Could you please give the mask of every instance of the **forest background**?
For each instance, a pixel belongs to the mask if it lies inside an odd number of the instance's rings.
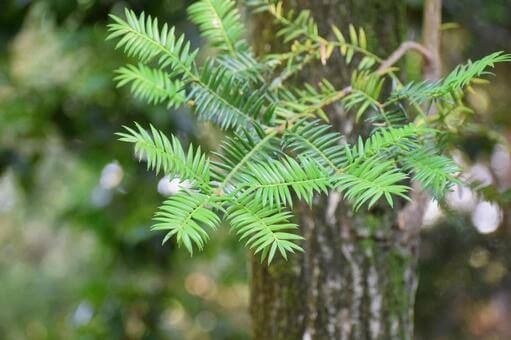
[[[186,19],[185,8],[191,2],[182,0],[127,1],[105,0],[3,0],[0,5],[0,332],[5,339],[246,339],[249,333],[247,261],[245,252],[232,235],[222,228],[203,253],[193,258],[169,245],[161,246],[161,236],[149,231],[150,217],[163,198],[177,190],[176,183],[152,176],[133,160],[132,150],[113,138],[120,126],[135,121],[154,124],[186,141],[198,140],[214,149],[219,139],[218,130],[196,122],[184,111],[168,110],[132,99],[126,90],[114,88],[113,71],[124,62],[122,55],[114,51],[112,42],[105,42],[108,13],[120,13],[124,6],[155,15],[185,32],[195,46],[202,44],[196,29]],[[455,192],[447,198],[453,211],[441,213],[435,206],[429,207],[427,226],[422,233],[419,281],[416,310],[416,339],[511,339],[511,223],[505,206],[496,210],[464,192]],[[468,59],[476,59],[498,50],[511,51],[511,0],[443,0],[442,66],[445,71]],[[497,129],[511,141],[511,64],[498,65],[491,84],[469,94],[468,101],[491,129]],[[470,174],[483,182],[495,184],[505,193],[511,185],[511,158],[504,149],[478,137],[468,138],[458,143],[470,156]],[[408,0],[407,13],[410,39],[419,39],[422,14],[421,0]],[[406,75],[412,80],[420,76],[420,57],[412,54],[405,59]]]

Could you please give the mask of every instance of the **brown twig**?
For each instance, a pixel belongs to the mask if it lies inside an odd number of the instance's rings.
[[[440,32],[442,15],[441,10],[442,4],[442,0],[425,0],[424,6],[423,27],[423,46],[430,54],[431,58],[429,62],[424,64],[423,73],[423,79],[431,81],[436,81],[440,79],[441,74],[440,51]],[[407,243],[417,235],[420,230],[426,207],[429,197],[424,190],[421,190],[417,182],[413,182],[413,186],[417,189],[412,192],[412,201],[405,206],[399,213],[398,222],[399,227],[404,231],[401,242]],[[433,107],[427,113],[429,117],[435,114],[435,108]]]
[[[304,111],[279,125],[276,127],[272,127],[266,130],[267,133],[272,133],[276,132],[279,133],[285,130],[289,126],[293,124],[300,119],[307,116],[324,107],[332,104],[340,100],[352,92],[352,86],[347,86],[336,92],[328,98],[314,105],[310,106]]]
[[[383,61],[379,67],[376,72],[380,75],[384,73],[397,62],[409,51],[415,51],[421,54],[424,58],[426,64],[434,63],[434,58],[431,52],[424,46],[419,43],[412,41],[406,41],[401,44],[398,49],[395,50],[388,58]]]

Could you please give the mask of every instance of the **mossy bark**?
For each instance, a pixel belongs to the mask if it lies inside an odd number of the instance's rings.
[[[416,270],[418,243],[417,232],[422,216],[422,208],[419,204],[409,206],[403,211],[400,206],[393,209],[383,205],[368,212],[354,213],[338,193],[333,193],[326,197],[317,197],[312,207],[300,206],[297,210],[298,220],[304,240],[302,245],[305,250],[303,254],[293,255],[288,262],[277,262],[269,267],[265,264],[261,265],[255,257],[252,261],[251,285],[251,309],[254,339],[358,339],[411,339],[413,332],[413,308],[417,279]],[[404,38],[405,18],[405,0],[288,0],[288,8],[309,8],[319,25],[322,34],[329,36],[331,23],[346,30],[349,23],[364,27],[374,50],[381,56],[389,55]],[[326,66],[320,65],[308,67],[299,81],[306,81],[313,84],[325,77],[342,87],[348,83],[350,71],[339,56],[333,56]],[[350,139],[365,130],[363,126],[354,126],[353,122],[339,106],[333,106],[328,112],[332,125]],[[255,22],[255,38],[258,48],[266,50],[271,46],[275,46],[275,30],[266,18]]]

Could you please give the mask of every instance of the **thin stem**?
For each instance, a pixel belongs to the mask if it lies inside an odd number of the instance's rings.
[[[227,175],[219,186],[217,191],[221,194],[234,176],[256,153],[259,150],[268,142],[280,132],[277,128],[275,130],[268,134],[255,145],[240,161]]]
[[[323,107],[331,104],[339,100],[351,92],[351,86],[349,86],[335,93],[318,104],[311,106],[301,113],[294,116],[290,119],[287,120],[279,126],[266,129],[266,136],[257,143],[240,161],[227,175],[218,187],[217,194],[221,195],[229,183],[239,170],[240,171],[245,164],[249,162],[252,157],[265,145],[273,138],[287,129],[291,125],[300,119],[309,115],[315,111]],[[340,169],[336,169],[337,172]]]
[[[317,56],[313,53],[308,53],[304,58],[299,64],[292,69],[287,68],[283,71],[282,71],[280,75],[272,80],[269,88],[270,90],[274,90],[282,86],[283,82],[293,75],[297,72],[302,71],[305,65],[306,65],[313,60]]]
[[[382,75],[387,71],[397,62],[409,51],[415,51],[421,54],[424,58],[427,64],[433,63],[433,56],[429,50],[424,46],[416,42],[412,41],[408,41],[402,43],[399,48],[392,53],[388,58],[382,61],[380,66],[375,73]]]
[[[218,26],[220,29],[227,45],[227,47],[231,56],[235,56],[236,52],[234,47],[227,33],[223,24],[223,22],[217,12],[211,1],[212,0],[207,0],[208,5],[213,13],[214,13],[215,19],[215,20],[218,24]]]

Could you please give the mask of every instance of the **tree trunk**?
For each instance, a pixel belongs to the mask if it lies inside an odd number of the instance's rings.
[[[422,204],[413,203],[403,210],[382,205],[367,212],[354,213],[338,193],[332,193],[327,197],[317,197],[312,208],[301,205],[297,213],[302,234],[304,253],[293,255],[288,262],[277,262],[269,267],[265,264],[261,265],[256,258],[252,259],[251,313],[254,339],[411,339],[413,335],[413,313],[414,299],[417,282],[416,268],[418,248],[417,232],[422,218]],[[364,27],[375,51],[382,56],[390,54],[404,38],[404,23],[405,9],[404,0],[293,0],[288,2],[288,8],[309,8],[319,25],[323,35],[329,34],[331,23],[345,30],[349,23]],[[348,84],[350,72],[339,56],[333,56],[326,65],[308,66],[303,80],[313,84],[325,77],[341,86]],[[332,125],[350,139],[356,130],[364,131],[363,127],[353,127],[353,121],[336,105],[328,111]],[[256,23],[257,45],[264,47],[273,44],[275,30],[269,26],[267,18]]]

